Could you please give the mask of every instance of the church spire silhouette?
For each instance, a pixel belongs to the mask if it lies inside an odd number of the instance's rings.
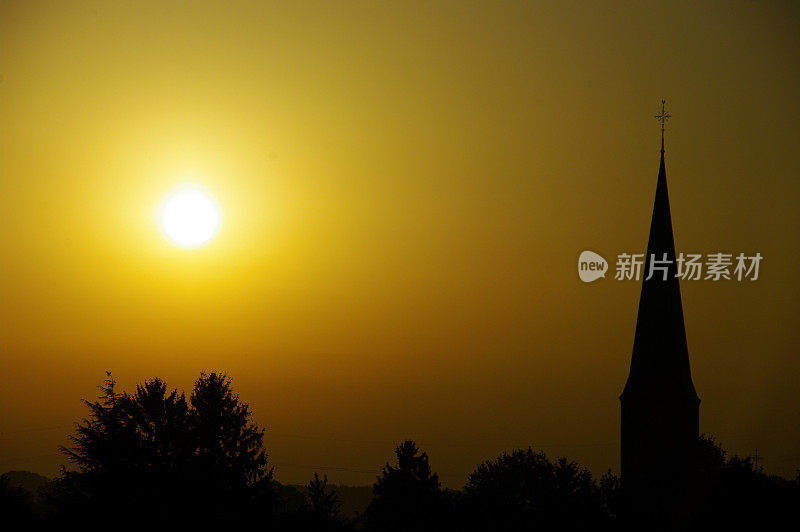
[[[656,116],[661,123],[662,137],[661,157],[652,216],[629,375],[621,397],[621,474],[626,491],[641,497],[654,491],[671,490],[668,486],[678,483],[692,459],[699,432],[699,399],[692,381],[682,307],[666,177],[664,149],[664,124],[669,117],[662,102],[662,113]],[[663,494],[653,497],[668,505]]]

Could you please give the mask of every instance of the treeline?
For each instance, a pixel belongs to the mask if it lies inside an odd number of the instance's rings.
[[[372,500],[360,516],[344,516],[340,497],[325,476],[313,475],[300,496],[275,481],[264,445],[264,431],[254,423],[248,406],[234,393],[228,376],[212,373],[199,376],[188,398],[156,378],[143,383],[132,394],[116,392],[114,379],[105,380],[99,400],[85,402],[89,412],[62,449],[72,466],[63,469],[59,478],[40,489],[36,496],[11,486],[0,476],[0,523],[44,523],[86,526],[146,526],[156,530],[172,526],[258,526],[259,530],[490,531],[549,530],[607,530],[641,526],[630,518],[624,488],[610,471],[596,480],[587,469],[565,458],[551,459],[534,449],[519,449],[477,466],[462,490],[444,490],[426,455],[410,440],[396,446],[394,462],[385,464],[372,489]],[[728,456],[710,437],[698,441],[698,463],[691,507],[681,509],[681,522],[669,524],[686,528],[770,523],[787,517],[796,520],[800,501],[800,478],[791,481],[765,475],[749,457]],[[656,520],[647,529],[658,527]]]

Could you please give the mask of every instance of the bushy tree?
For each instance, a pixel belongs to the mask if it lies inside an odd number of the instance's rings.
[[[693,509],[688,517],[690,526],[738,527],[745,526],[762,528],[778,525],[785,526],[786,521],[797,521],[797,510],[800,506],[800,483],[765,474],[762,468],[758,467],[751,456],[729,455],[712,437],[704,435],[698,440],[692,501]]]
[[[465,500],[471,516],[471,527],[476,530],[488,530],[509,531],[541,529],[545,530],[580,529],[604,524],[607,519],[607,511],[598,487],[587,470],[562,457],[552,462],[541,452],[535,452],[529,448],[525,450],[517,450],[481,464],[469,477],[465,489]]]

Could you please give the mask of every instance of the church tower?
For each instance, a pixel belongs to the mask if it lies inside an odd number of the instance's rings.
[[[621,396],[621,471],[623,488],[630,496],[635,510],[651,514],[672,511],[678,503],[672,495],[687,482],[699,433],[699,400],[692,381],[677,270],[664,158],[664,123],[670,115],[665,113],[662,100],[662,114],[655,116],[661,121],[662,133],[661,157],[647,251],[629,376]],[[651,263],[655,268],[650,279]]]

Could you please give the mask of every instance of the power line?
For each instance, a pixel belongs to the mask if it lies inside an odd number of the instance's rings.
[[[352,439],[323,436],[316,436],[292,434],[274,432],[268,429],[265,433],[265,437],[289,438],[340,442],[345,443],[354,443],[384,445],[396,446],[401,440],[372,440]],[[439,442],[432,444],[429,442],[413,440],[420,445],[427,446],[466,447],[519,447],[520,444],[507,441],[503,442],[468,441],[454,442]],[[570,443],[540,442],[528,443],[521,445],[536,447],[586,447],[609,446],[618,445],[618,442],[592,442]]]
[[[316,470],[323,470],[358,473],[369,474],[380,474],[382,470],[364,469],[359,469],[335,466],[323,466],[319,465],[305,464],[282,462],[277,462],[273,464],[277,467],[292,467]]]
[[[0,460],[0,464],[12,463],[32,460],[42,458],[58,456],[62,456],[61,453],[45,453],[47,454],[33,455],[13,458],[11,459]]]
[[[65,428],[72,427],[72,425],[62,425],[56,425],[15,430],[11,431],[0,431],[0,437],[22,433],[39,432],[47,431]]]

